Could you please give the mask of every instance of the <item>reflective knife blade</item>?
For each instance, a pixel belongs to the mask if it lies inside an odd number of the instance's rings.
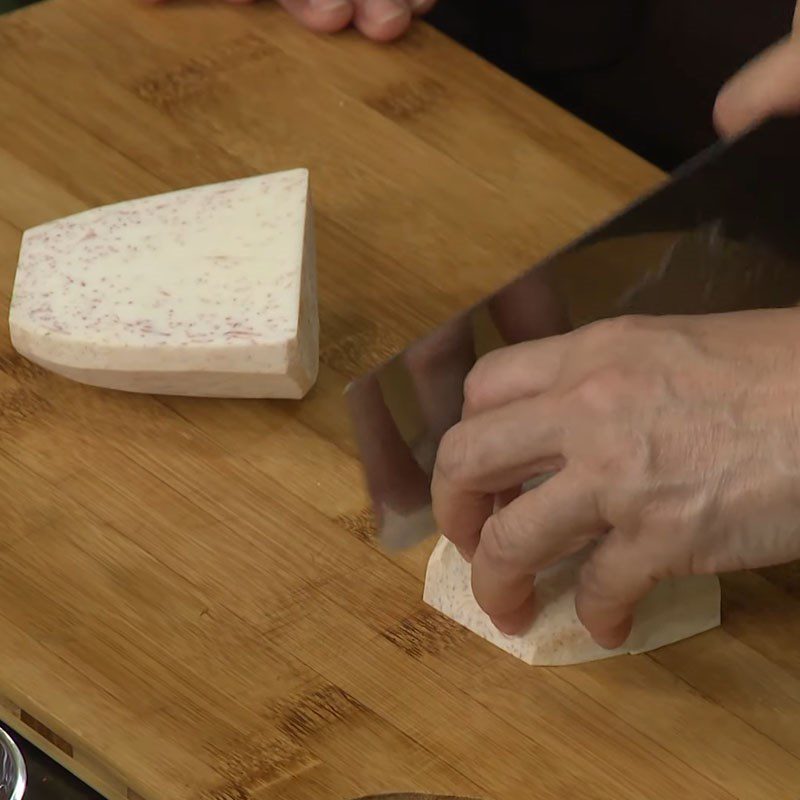
[[[663,186],[415,343],[376,370],[351,383],[346,396],[374,510],[380,543],[390,549],[411,547],[436,531],[431,509],[430,480],[440,437],[461,418],[464,379],[478,357],[496,347],[559,334],[596,320],[630,314],[698,314],[795,305],[800,298],[800,214],[796,200],[800,183],[800,119],[774,119],[729,143],[717,144],[678,170]]]

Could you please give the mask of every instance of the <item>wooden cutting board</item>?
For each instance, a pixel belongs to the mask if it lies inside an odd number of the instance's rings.
[[[398,47],[373,47],[352,34],[325,40],[300,31],[270,2],[246,8],[187,2],[156,10],[122,0],[53,0],[0,20],[0,293],[8,303],[20,234],[28,226],[97,204],[293,166],[311,167],[318,214],[323,363],[319,387],[304,403],[228,402],[128,396],[86,388],[52,377],[14,355],[4,328],[0,345],[0,688],[2,717],[110,797],[134,800],[337,800],[384,791],[423,791],[501,799],[601,799],[788,800],[800,792],[800,581],[792,568],[726,579],[725,628],[655,654],[560,670],[528,669],[434,614],[420,602],[425,548],[392,560],[376,548],[341,397],[346,382],[658,181],[657,171],[422,25]]]

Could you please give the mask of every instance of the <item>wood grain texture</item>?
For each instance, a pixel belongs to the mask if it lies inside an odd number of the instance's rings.
[[[22,229],[99,203],[296,166],[311,168],[318,215],[323,366],[319,386],[303,404],[169,399],[121,395],[72,384],[44,373],[13,354],[5,326],[0,339],[0,642],[0,716],[109,796],[139,800],[339,800],[384,792],[423,792],[501,800],[795,799],[800,791],[800,619],[796,569],[727,578],[724,628],[655,654],[559,670],[530,670],[421,605],[425,548],[391,559],[376,548],[341,395],[347,381],[659,181],[658,172],[422,25],[397,47],[375,47],[352,35],[327,39],[303,33],[268,2],[247,8],[186,2],[155,10],[119,0],[52,0],[0,21],[0,296],[7,306]]]

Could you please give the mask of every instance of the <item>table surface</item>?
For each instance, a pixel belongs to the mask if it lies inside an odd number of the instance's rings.
[[[668,798],[774,800],[797,798],[800,785],[800,581],[795,567],[726,577],[723,628],[657,653],[564,669],[529,669],[422,606],[421,583],[427,547],[390,559],[376,547],[341,394],[348,380],[658,182],[659,172],[423,25],[394,48],[371,45],[352,35],[318,39],[290,23],[271,2],[243,8],[188,2],[157,10],[118,0],[52,0],[0,19],[0,296],[8,303],[20,233],[29,226],[101,203],[294,166],[311,168],[318,216],[322,353],[320,384],[304,403],[208,401],[131,396],[96,390],[50,376],[14,355],[5,328],[0,339],[0,500],[6,513],[0,536],[0,716],[108,796],[138,800],[347,799],[380,791],[413,790],[491,798]]]

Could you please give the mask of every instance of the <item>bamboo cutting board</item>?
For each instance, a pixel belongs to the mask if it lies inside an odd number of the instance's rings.
[[[176,188],[296,166],[311,168],[318,214],[323,363],[320,385],[304,403],[226,402],[129,396],[86,388],[49,376],[14,355],[4,327],[0,344],[0,696],[0,715],[110,797],[141,800],[339,800],[386,791],[425,791],[505,800],[691,798],[698,800],[786,800],[800,796],[800,582],[792,567],[726,579],[725,628],[655,654],[560,670],[528,669],[434,614],[420,602],[425,549],[391,560],[374,546],[360,475],[341,398],[346,382],[658,181],[656,171],[424,26],[397,47],[374,47],[352,35],[323,40],[304,33],[267,2],[247,9],[188,2],[157,10],[118,0],[52,0],[0,20],[0,287],[5,314],[22,229],[86,207]]]

